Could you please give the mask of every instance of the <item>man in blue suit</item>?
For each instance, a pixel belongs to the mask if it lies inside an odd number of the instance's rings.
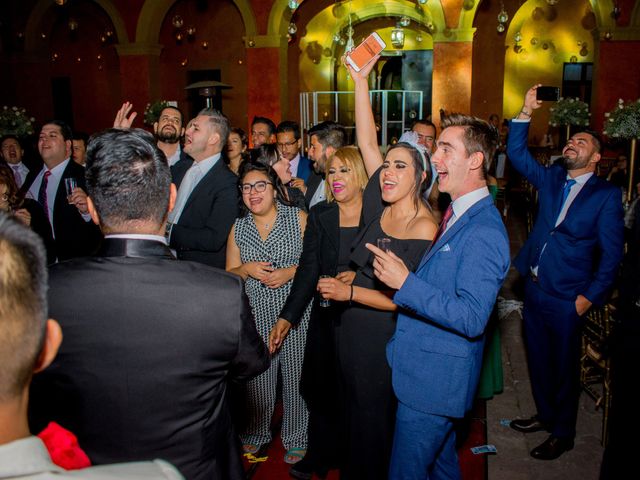
[[[584,131],[571,136],[562,152],[562,161],[548,168],[541,165],[532,157],[527,148],[528,129],[532,112],[542,105],[536,98],[537,85],[527,91],[521,111],[511,124],[507,150],[508,156],[514,166],[538,191],[539,203],[538,216],[530,236],[514,262],[519,272],[527,277],[523,313],[525,338],[532,390],[538,414],[528,419],[518,419],[511,422],[511,428],[524,433],[546,430],[551,434],[543,443],[531,451],[531,457],[547,460],[555,459],[573,447],[579,396],[579,362],[581,329],[584,315],[592,304],[600,305],[605,302],[623,254],[623,216],[620,189],[594,175],[600,156],[601,143],[596,132]]]
[[[497,144],[497,137],[486,122],[473,117],[456,114],[446,118],[432,159],[438,173],[441,191],[449,193],[452,199],[430,249],[415,272],[411,273],[397,256],[368,245],[375,254],[374,268],[376,276],[390,287],[398,289],[393,300],[400,308],[396,331],[387,348],[387,355],[391,367],[394,392],[399,399],[389,479],[393,480],[444,479],[460,479],[460,473],[455,446],[454,419],[463,417],[472,404],[481,370],[485,328],[497,295],[509,268],[509,243],[503,223],[486,186],[486,173]]]
[[[306,191],[305,184],[312,170],[310,159],[301,154],[301,148],[302,144],[301,139],[300,127],[296,122],[290,121],[283,121],[277,126],[276,133],[276,138],[278,150],[283,157],[290,161],[290,172],[294,178],[291,182],[293,186],[303,189],[303,193]]]

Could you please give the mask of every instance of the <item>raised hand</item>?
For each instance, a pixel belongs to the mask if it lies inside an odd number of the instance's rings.
[[[114,120],[113,128],[122,129],[126,129],[130,128],[133,122],[137,115],[137,112],[131,112],[133,105],[129,102],[125,102],[122,106],[118,111]]]

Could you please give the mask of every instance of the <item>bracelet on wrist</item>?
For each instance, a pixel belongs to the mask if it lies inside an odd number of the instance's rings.
[[[527,113],[524,109],[520,111],[520,114],[527,116],[527,117],[531,117],[531,113]]]

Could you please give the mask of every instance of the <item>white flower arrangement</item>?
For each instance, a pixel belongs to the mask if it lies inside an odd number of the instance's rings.
[[[636,138],[640,138],[640,98],[634,102],[630,102],[625,105],[623,100],[619,99],[616,108],[610,112],[605,113],[604,134],[609,137],[627,139]]]
[[[14,106],[11,107],[4,105],[0,111],[0,136],[9,135],[15,135],[19,137],[25,137],[34,133],[34,128],[35,118],[27,116],[25,109]]]
[[[159,120],[160,114],[164,108],[170,105],[170,102],[166,100],[158,100],[153,103],[148,103],[145,108],[144,115],[144,124],[151,126]]]
[[[561,97],[550,110],[551,115],[550,116],[549,124],[554,127],[562,125],[571,125],[588,126],[590,122],[590,117],[589,106],[584,102],[576,98],[563,98]]]

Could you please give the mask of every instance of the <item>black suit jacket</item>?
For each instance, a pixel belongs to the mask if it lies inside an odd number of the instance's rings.
[[[85,176],[85,168],[70,159],[58,186],[53,209],[53,222],[52,226],[55,239],[55,251],[58,262],[71,258],[92,255],[97,249],[102,237],[100,230],[91,220],[85,221],[76,206],[68,203],[64,182],[64,178],[76,178],[78,187],[86,191]]]
[[[238,213],[239,191],[237,187],[237,178],[220,158],[198,184],[191,194],[177,223],[173,225],[170,239],[171,247],[175,249],[179,259],[195,261],[223,269],[226,262],[226,244],[229,233]],[[187,159],[183,159],[176,163],[171,169],[174,184],[179,187],[186,172],[194,161]]]
[[[339,227],[339,210],[336,202],[328,203],[324,201],[314,206],[310,211],[305,230],[303,244],[303,251],[294,278],[291,291],[281,312],[280,317],[295,325],[299,322],[308,304],[313,298],[316,291],[317,282],[320,275],[328,275],[335,276],[338,262],[340,234]]]
[[[241,278],[197,263],[177,261],[165,245],[156,241],[107,238],[96,257],[70,260],[50,267],[49,314],[60,322],[65,337],[57,358],[48,369],[34,378],[31,393],[31,430],[37,432],[49,421],[55,421],[75,433],[93,463],[100,464],[161,458],[171,462],[189,479],[223,480],[244,478],[238,444],[233,431],[227,404],[227,384],[229,379],[247,379],[264,371],[269,365],[269,354],[255,327]]]
[[[322,175],[318,175],[315,171],[312,171],[309,176],[306,182],[307,188],[305,195],[305,203],[308,210],[310,207],[310,203],[316,191],[320,185],[323,179]]]

